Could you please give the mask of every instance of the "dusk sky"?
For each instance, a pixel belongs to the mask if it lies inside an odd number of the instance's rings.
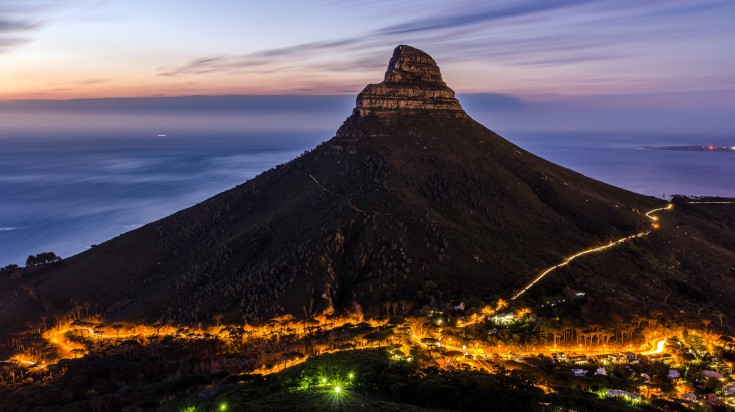
[[[568,0],[465,2],[453,1],[257,1],[218,0],[202,1],[158,0],[4,0],[0,2],[0,98],[6,102],[0,109],[0,121],[10,128],[39,123],[37,115],[43,111],[47,124],[128,123],[130,102],[118,98],[205,95],[266,95],[342,95],[347,100],[330,99],[324,110],[334,114],[334,101],[349,102],[367,83],[380,81],[394,46],[407,43],[430,53],[439,63],[446,82],[459,93],[471,114],[505,128],[726,130],[735,130],[735,56],[731,49],[735,38],[735,2],[728,0]],[[271,111],[243,109],[245,119],[268,123],[285,113],[296,113],[292,123],[298,124],[325,100],[320,98],[294,105],[293,99],[282,97],[283,104],[270,102]],[[98,110],[109,109],[108,118],[97,114],[94,120],[75,103],[66,108],[46,102],[16,102],[20,100],[52,100],[110,98],[114,100],[86,102]],[[160,99],[145,110],[172,112],[169,99]],[[330,124],[349,113],[342,109],[319,124]],[[151,127],[164,126],[168,120],[152,121]],[[127,108],[122,115],[117,111],[120,104]]]

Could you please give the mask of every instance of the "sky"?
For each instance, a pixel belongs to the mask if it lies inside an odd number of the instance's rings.
[[[202,127],[213,124],[227,128],[313,127],[336,128],[354,102],[354,96],[368,83],[380,81],[394,46],[406,43],[426,51],[438,61],[446,83],[456,91],[470,114],[502,129],[699,130],[735,132],[735,24],[735,2],[729,0],[595,0],[491,1],[377,0],[369,1],[123,0],[0,0],[0,121],[6,131],[28,128],[114,127],[134,123],[147,128]],[[208,98],[181,98],[196,95]]]

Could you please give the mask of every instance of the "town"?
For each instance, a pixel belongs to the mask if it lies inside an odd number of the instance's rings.
[[[301,321],[289,315],[273,319],[261,325],[224,325],[216,316],[209,325],[186,327],[105,322],[101,316],[85,315],[79,311],[55,327],[32,331],[9,342],[17,352],[0,365],[0,384],[7,389],[32,390],[34,383],[55,381],[65,374],[77,374],[80,365],[100,358],[143,359],[154,365],[156,376],[210,375],[227,371],[220,379],[239,374],[266,376],[302,363],[311,357],[338,352],[382,348],[391,362],[410,362],[449,371],[477,371],[491,375],[522,371],[534,376],[534,386],[546,393],[553,393],[563,388],[592,393],[601,398],[611,398],[629,405],[649,404],[663,410],[673,410],[672,405],[687,408],[726,408],[735,406],[735,383],[732,379],[732,362],[735,358],[735,342],[731,337],[719,334],[711,319],[702,317],[700,324],[685,323],[653,313],[648,318],[612,319],[609,324],[580,326],[566,315],[587,300],[586,292],[570,291],[567,297],[547,302],[537,308],[514,308],[504,301],[478,308],[467,308],[463,302],[450,303],[444,308],[413,307],[409,302],[386,302],[382,316],[369,319],[359,312],[343,315],[324,315]],[[111,393],[128,378],[111,376],[94,382],[94,394]],[[193,381],[177,390],[201,390],[214,382]],[[70,390],[68,397],[90,397],[89,388],[82,395]],[[143,375],[153,373],[144,365],[137,365]],[[172,397],[176,392],[163,394],[158,402]]]

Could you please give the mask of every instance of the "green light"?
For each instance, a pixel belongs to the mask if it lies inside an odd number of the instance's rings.
[[[321,383],[324,384],[327,382],[327,379],[323,377],[322,379],[321,377]]]
[[[228,410],[228,406],[226,402],[223,402],[219,404],[218,410],[223,412]]]
[[[348,374],[348,378],[351,380],[354,379],[355,375],[353,372],[351,372]]]
[[[194,412],[196,411],[196,407],[194,406],[189,406],[182,409],[182,412]]]
[[[341,392],[341,388],[340,386],[336,386],[334,389],[335,393],[339,393]]]

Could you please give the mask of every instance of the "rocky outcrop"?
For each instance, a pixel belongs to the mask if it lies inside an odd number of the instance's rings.
[[[440,70],[433,58],[421,50],[405,45],[400,45],[395,49],[382,83],[368,85],[357,97],[357,104],[355,110],[355,114],[362,117],[373,115],[383,117],[393,116],[400,113],[406,113],[429,110],[443,113],[455,117],[467,117],[455,96],[454,91],[447,86],[442,80]]]

